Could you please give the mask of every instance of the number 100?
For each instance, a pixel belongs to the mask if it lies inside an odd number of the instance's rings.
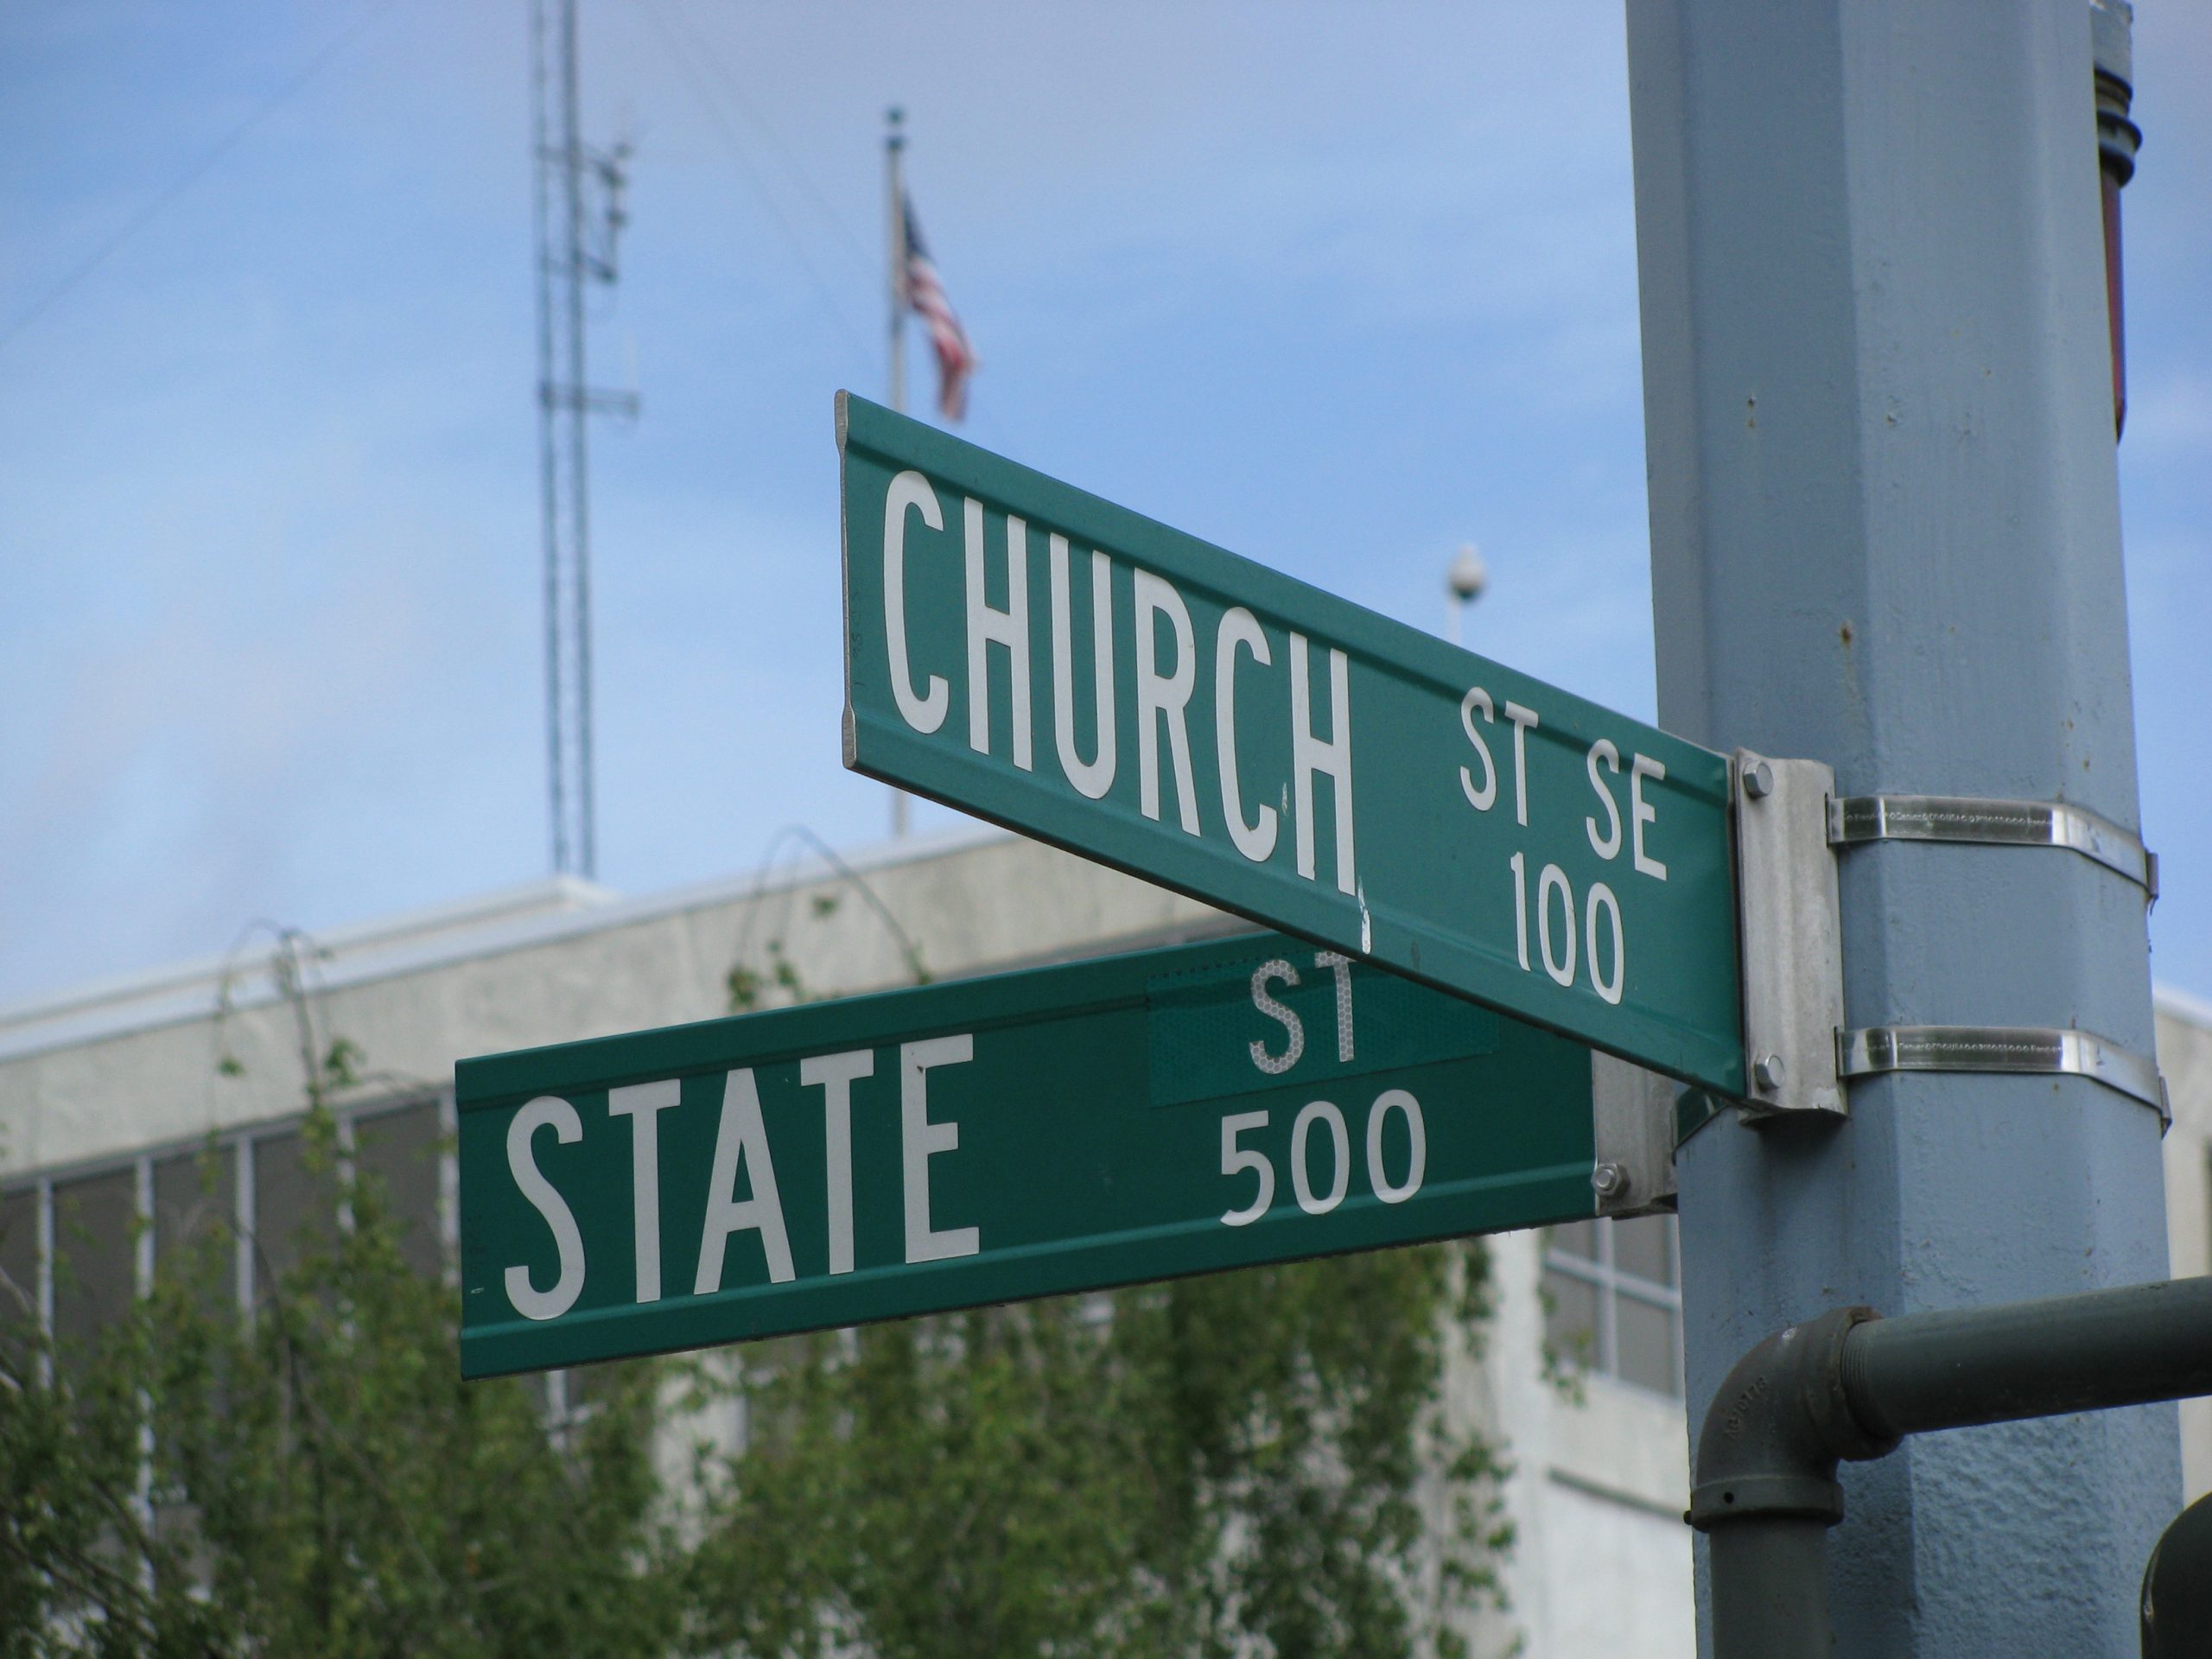
[[[1619,1004],[1624,984],[1624,939],[1620,906],[1614,893],[1602,881],[1591,884],[1583,913],[1583,948],[1580,953],[1590,987],[1608,1004]],[[1571,986],[1575,980],[1578,959],[1574,897],[1568,876],[1555,864],[1546,864],[1539,875],[1535,905],[1538,949],[1544,970],[1558,985]],[[1517,957],[1521,969],[1530,972],[1529,903],[1524,855],[1516,850],[1508,861],[1513,873]],[[1600,977],[1600,912],[1609,922],[1610,976]],[[1555,906],[1564,913],[1556,935],[1553,919]]]

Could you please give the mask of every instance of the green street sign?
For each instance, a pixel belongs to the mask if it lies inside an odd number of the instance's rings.
[[[1594,1212],[1591,1054],[1577,1044],[1306,943],[1260,934],[461,1061],[457,1071],[463,1374],[476,1376],[688,1348],[1268,1262],[1580,1218]]]
[[[848,766],[1249,917],[1530,1020],[1649,1067],[1734,1096],[1745,1086],[1726,760],[841,391],[836,410],[842,469]]]

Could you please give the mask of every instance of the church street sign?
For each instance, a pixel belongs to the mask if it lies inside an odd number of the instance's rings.
[[[1726,760],[858,398],[839,393],[847,670],[844,759],[857,770],[1730,1096],[1745,1088]]]

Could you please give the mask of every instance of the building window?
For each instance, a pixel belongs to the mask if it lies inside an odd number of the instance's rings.
[[[235,1297],[238,1282],[232,1229],[236,1219],[236,1148],[228,1146],[204,1147],[153,1160],[151,1166],[152,1240],[156,1263],[162,1274],[174,1277],[205,1273],[202,1287],[211,1309],[224,1299]]]
[[[127,1313],[138,1290],[137,1268],[139,1205],[135,1168],[128,1167],[53,1185],[52,1325],[59,1362],[73,1375],[84,1376],[102,1330]]]
[[[347,1222],[338,1171],[313,1160],[296,1121],[150,1156],[144,1154],[82,1173],[35,1177],[0,1192],[0,1351],[15,1350],[42,1324],[73,1372],[87,1357],[101,1331],[152,1286],[155,1268],[187,1269],[194,1252],[213,1246],[230,1260],[222,1290],[242,1307],[269,1300],[274,1283],[309,1250],[329,1246]],[[404,1259],[426,1274],[448,1270],[457,1246],[449,1103],[435,1099],[361,1109],[341,1120],[339,1155],[376,1182],[399,1230]]]
[[[296,1128],[255,1138],[252,1146],[252,1251],[255,1302],[264,1304],[274,1299],[280,1283],[308,1255],[328,1250],[340,1220],[340,1190],[334,1170],[312,1156],[305,1135]]]
[[[1621,1221],[1600,1218],[1549,1229],[1544,1276],[1548,1344],[1561,1359],[1647,1389],[1678,1397],[1683,1394],[1677,1230],[1674,1216],[1655,1216]]]
[[[38,1218],[41,1192],[37,1185],[26,1185],[0,1192],[0,1368],[11,1376],[40,1319]]]
[[[441,1230],[441,1122],[437,1102],[423,1102],[357,1118],[353,1122],[354,1168],[359,1178],[375,1185],[398,1232],[403,1258],[425,1276],[435,1276],[444,1265]]]

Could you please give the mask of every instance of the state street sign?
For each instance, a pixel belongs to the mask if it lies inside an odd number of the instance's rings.
[[[1594,1212],[1592,1055],[1581,1046],[1323,949],[1260,934],[467,1060],[457,1068],[463,1375],[476,1376],[709,1344],[1256,1264],[1586,1217]]]
[[[861,400],[839,392],[848,695],[843,744],[847,766],[1282,929],[1529,1019],[1647,1066],[1732,1096],[1745,1089],[1726,760]]]

